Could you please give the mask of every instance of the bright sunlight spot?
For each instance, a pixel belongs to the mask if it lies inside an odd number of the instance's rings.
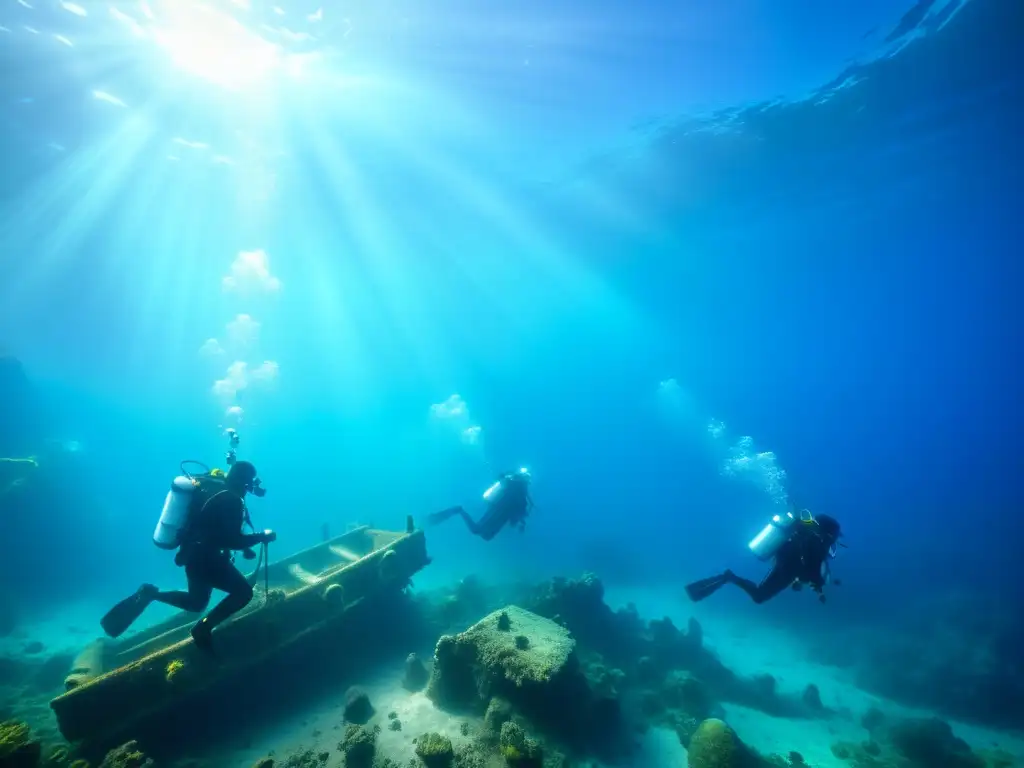
[[[183,0],[162,0],[157,6],[159,21],[153,24],[153,36],[158,45],[166,51],[181,70],[227,88],[241,89],[262,83],[281,64],[282,56],[278,47],[250,31],[230,16],[200,3]]]

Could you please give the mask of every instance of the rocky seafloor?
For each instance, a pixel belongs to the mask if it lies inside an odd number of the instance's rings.
[[[767,766],[822,766],[796,744],[767,751],[748,745],[742,724],[732,722],[732,711],[760,712],[778,722],[828,726],[830,763],[860,768],[1007,768],[1021,763],[1012,750],[993,743],[969,745],[946,720],[871,705],[859,710],[825,699],[814,682],[791,689],[769,673],[748,674],[728,668],[708,645],[701,625],[693,618],[682,628],[668,619],[644,619],[632,605],[612,611],[595,575],[574,579],[556,579],[537,584],[491,588],[470,577],[449,588],[400,594],[388,619],[376,623],[392,642],[380,642],[350,663],[333,666],[315,658],[308,668],[293,670],[296,690],[315,677],[319,714],[297,718],[293,712],[303,697],[292,695],[287,704],[260,713],[248,702],[238,704],[252,714],[212,728],[179,729],[173,738],[155,739],[144,734],[103,757],[61,741],[48,707],[71,660],[39,653],[0,661],[0,768],[45,766],[116,767],[159,765],[199,768],[245,765],[293,768],[377,768],[425,766],[429,768],[572,767],[643,765],[642,743],[652,730],[678,741],[679,764],[702,768],[759,768]],[[288,736],[270,738],[276,720],[288,720]],[[277,695],[263,690],[256,698]]]

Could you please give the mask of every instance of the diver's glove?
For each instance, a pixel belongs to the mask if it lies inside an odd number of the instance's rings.
[[[277,534],[273,531],[269,529],[265,529],[261,534],[263,543],[268,544],[274,542],[277,538]]]

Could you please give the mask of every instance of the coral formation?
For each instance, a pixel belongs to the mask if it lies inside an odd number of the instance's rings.
[[[730,726],[718,719],[705,719],[698,727],[692,737],[688,749],[688,767],[693,768],[743,768],[750,763],[749,753]]]
[[[284,768],[324,768],[331,759],[331,752],[318,751],[311,749],[306,749],[299,753],[291,756],[284,762]]]
[[[416,741],[415,753],[427,768],[448,768],[454,760],[454,752],[452,744],[449,738],[438,733],[430,732],[418,737]]]
[[[100,764],[99,768],[150,768],[156,764],[140,750],[137,741],[130,741],[108,752]]]
[[[69,750],[66,746],[61,745],[51,748],[45,759],[44,764],[48,766],[61,766],[67,764],[70,758],[70,754]]]
[[[0,724],[0,765],[11,768],[34,768],[38,763],[41,757],[42,749],[41,743],[32,737],[31,731],[25,723],[10,721]]]
[[[508,721],[501,726],[499,738],[499,752],[510,768],[540,768],[543,764],[542,750],[539,744],[533,739],[529,738],[520,726],[514,722]]]
[[[499,697],[494,697],[490,701],[485,712],[484,719],[484,727],[485,737],[488,737],[496,741],[499,737],[502,726],[513,718],[513,710],[511,704],[507,701]]]
[[[339,743],[337,749],[345,755],[345,768],[369,768],[373,765],[376,748],[376,741],[380,731],[379,725],[371,729],[361,725],[351,724],[346,727],[343,739]]]

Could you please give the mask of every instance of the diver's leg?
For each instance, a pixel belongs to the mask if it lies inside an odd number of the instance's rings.
[[[461,517],[471,534],[476,535],[482,535],[480,526],[461,506],[453,507],[431,514],[428,518],[428,523],[435,525],[445,521],[456,516]],[[493,537],[493,532],[490,537]]]
[[[187,612],[200,613],[205,610],[211,598],[213,588],[209,576],[210,565],[209,561],[211,556],[201,552],[194,552],[185,567],[187,582],[187,591],[160,591],[152,597],[155,601],[163,603]]]
[[[213,629],[232,615],[246,606],[253,598],[253,590],[246,577],[224,556],[215,564],[211,564],[209,575],[210,582],[214,588],[226,592],[226,596],[199,622],[193,627],[191,634],[197,645],[209,650],[211,646],[211,637]]]
[[[747,593],[756,604],[761,604],[774,597],[787,588],[793,583],[795,577],[791,569],[777,563],[759,584],[730,573],[729,583],[733,583]]]
[[[503,508],[497,505],[491,505],[477,523],[467,519],[467,526],[473,534],[478,536],[485,541],[491,541],[502,529],[508,520],[508,516]]]

